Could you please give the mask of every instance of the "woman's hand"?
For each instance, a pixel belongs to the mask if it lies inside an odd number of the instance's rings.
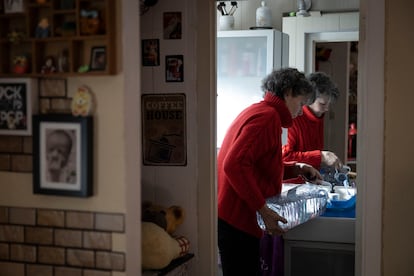
[[[287,231],[283,229],[278,225],[278,221],[285,223],[287,223],[287,220],[283,217],[281,216],[277,213],[272,210],[265,204],[262,208],[258,210],[259,214],[261,215],[263,220],[266,227],[265,232],[271,235],[281,235],[283,234]]]
[[[314,182],[319,179],[320,180],[322,180],[322,177],[318,170],[313,167],[310,165],[303,163],[296,163],[296,166],[298,170],[298,175],[304,176],[303,177],[304,179],[310,182]]]

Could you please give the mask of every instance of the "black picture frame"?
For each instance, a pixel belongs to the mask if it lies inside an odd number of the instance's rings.
[[[143,39],[142,42],[142,66],[159,66],[160,64],[160,44],[159,39]]]
[[[106,66],[107,62],[106,58],[107,58],[106,50],[106,46],[99,46],[97,47],[92,47],[91,49],[90,62],[90,71],[102,71],[106,70]]]
[[[77,117],[67,114],[46,114],[42,115],[34,115],[32,120],[33,124],[33,194],[40,194],[79,197],[90,197],[93,193],[93,120],[92,116],[82,117]]]
[[[167,55],[165,58],[165,74],[166,82],[183,82],[184,80],[184,59],[183,55]]]
[[[38,111],[38,90],[37,81],[33,78],[0,78],[0,135],[23,135],[28,136],[32,135],[32,114],[36,114]]]

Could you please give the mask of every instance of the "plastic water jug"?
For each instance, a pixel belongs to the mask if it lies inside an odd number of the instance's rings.
[[[321,215],[325,211],[328,200],[328,191],[319,185],[311,184],[303,184],[284,192],[279,195],[267,199],[266,203],[268,207],[283,217],[288,221],[286,224],[279,222],[279,226],[283,229],[287,230],[297,226],[309,220]],[[257,221],[259,226],[262,230],[266,230],[263,220],[260,214],[257,211]]]

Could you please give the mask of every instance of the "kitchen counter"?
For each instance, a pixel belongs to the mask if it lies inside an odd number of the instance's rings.
[[[321,242],[346,243],[355,243],[355,218],[329,217],[318,217],[311,220],[288,231],[284,236],[284,240],[316,241]]]
[[[319,216],[296,227],[290,230],[283,236],[285,240],[312,241],[339,243],[355,243],[355,218],[341,217],[327,217]],[[283,184],[282,188],[282,192],[284,192],[299,185],[295,184]]]

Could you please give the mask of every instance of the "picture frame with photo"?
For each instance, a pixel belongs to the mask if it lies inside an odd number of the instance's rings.
[[[166,39],[181,39],[182,37],[182,13],[180,12],[164,12],[163,15],[163,38]]]
[[[93,120],[92,116],[80,117],[76,117],[69,114],[43,114],[33,116],[33,194],[39,194],[80,197],[90,197],[93,193]]]
[[[96,47],[92,47],[91,49],[90,66],[90,71],[105,71],[106,69],[106,62],[107,64],[106,57],[106,47],[104,46],[100,46]]]
[[[0,78],[0,135],[32,135],[32,115],[38,112],[38,82],[33,78]]]
[[[184,60],[183,55],[168,55],[165,57],[166,75],[166,82],[183,82],[184,80]]]
[[[159,40],[160,39],[143,39],[142,42],[142,66],[158,66],[160,65]]]

